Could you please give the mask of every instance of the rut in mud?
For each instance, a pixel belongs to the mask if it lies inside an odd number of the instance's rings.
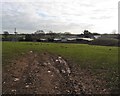
[[[103,84],[106,82],[102,81],[95,79],[96,78],[92,76],[88,70],[81,71],[77,65],[75,63],[74,65],[67,62],[67,60],[66,60],[60,56],[57,56],[52,54],[46,53],[38,54],[31,51],[21,57],[17,60],[14,60],[10,65],[3,69],[3,94],[86,94],[99,93],[97,94],[103,93],[107,93],[110,91],[108,90],[107,90]]]

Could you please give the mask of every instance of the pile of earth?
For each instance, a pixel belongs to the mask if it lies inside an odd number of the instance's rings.
[[[11,64],[10,64],[4,68],[3,69],[3,75],[2,80],[3,78],[2,87],[2,93],[5,94],[102,94],[100,93],[105,94],[109,93],[110,90],[105,87],[104,85],[106,82],[100,80],[93,76],[89,70],[83,70],[76,64],[72,64],[70,63],[62,57],[57,55],[51,54],[46,52],[46,53],[39,54],[32,51],[29,52],[25,54],[23,52],[21,57],[17,59],[12,61]]]

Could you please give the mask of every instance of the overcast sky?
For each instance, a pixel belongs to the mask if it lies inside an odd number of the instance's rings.
[[[38,0],[29,0],[29,3],[28,0],[10,0],[4,0],[4,3],[2,0],[2,14],[0,14],[0,18],[2,15],[2,31],[8,30],[11,34],[12,33],[14,32],[14,29],[16,26],[18,33],[32,33],[36,31],[37,30],[43,30],[46,32],[50,31],[51,30],[54,32],[66,32],[77,33],[81,33],[86,29],[90,31],[90,32],[105,33],[111,33],[116,31],[117,34],[118,26],[118,1],[120,0]]]

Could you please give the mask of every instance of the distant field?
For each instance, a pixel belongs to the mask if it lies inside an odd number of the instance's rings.
[[[75,63],[79,65],[81,67],[79,68],[87,69],[89,68],[94,75],[98,76],[98,78],[102,78],[109,82],[108,86],[113,87],[115,87],[112,89],[115,89],[118,83],[118,47],[114,47],[98,46],[83,44],[72,44],[54,43],[49,43],[31,42],[3,42],[2,45],[2,51],[3,67],[6,65],[11,64],[9,63],[12,59],[19,58],[20,55],[21,57],[21,54],[25,54],[27,52],[31,51],[39,53],[44,52],[48,52],[54,54],[60,55],[66,59],[69,60],[67,61],[74,64]],[[101,72],[103,73],[104,71],[104,74],[101,74]]]

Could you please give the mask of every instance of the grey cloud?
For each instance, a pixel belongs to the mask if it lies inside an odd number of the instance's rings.
[[[96,23],[92,22],[93,19],[94,21],[99,19],[102,20],[107,19],[111,19],[112,17],[113,16],[107,13],[109,13],[116,9],[110,9],[98,8],[96,4],[96,2],[89,2],[89,0],[82,0],[84,1],[78,0],[56,0],[50,0],[52,1],[44,0],[46,1],[40,0],[40,2],[24,2],[20,3],[16,2],[10,3],[11,2],[5,3],[4,2],[2,13],[3,11],[2,18],[2,24],[3,30],[13,30],[14,27],[17,27],[20,31],[23,30],[27,32],[31,32],[35,31],[39,29],[47,30],[47,31],[51,30],[59,32],[60,31],[66,31],[68,30],[76,32],[76,33],[81,31],[85,29],[91,29],[96,26],[93,25],[98,23],[94,22]],[[88,21],[89,23],[89,24],[87,23]],[[101,15],[102,14],[104,15]],[[108,15],[105,15],[106,14]]]

